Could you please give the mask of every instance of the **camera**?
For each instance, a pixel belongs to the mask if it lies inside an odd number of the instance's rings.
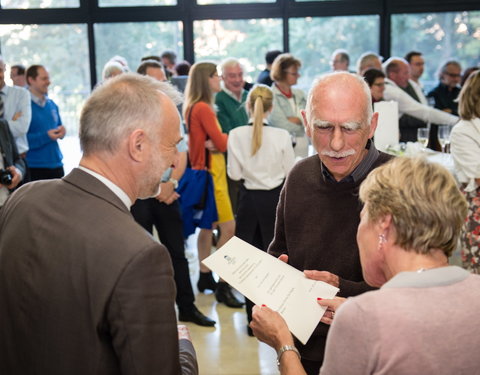
[[[9,170],[4,169],[0,169],[0,184],[7,186],[11,184],[13,175],[12,174]]]

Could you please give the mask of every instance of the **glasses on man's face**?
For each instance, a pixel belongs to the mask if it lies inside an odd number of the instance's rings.
[[[460,78],[461,76],[461,74],[453,73],[446,72],[445,74],[453,78]]]

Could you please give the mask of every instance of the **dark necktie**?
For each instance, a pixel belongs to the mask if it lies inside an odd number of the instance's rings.
[[[3,119],[4,117],[4,106],[3,93],[0,92],[0,119]]]

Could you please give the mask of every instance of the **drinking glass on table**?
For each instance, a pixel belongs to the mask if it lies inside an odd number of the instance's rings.
[[[442,147],[442,151],[446,153],[447,151],[448,146],[450,142],[450,135],[452,127],[447,125],[443,125],[438,127],[438,133],[439,141]]]
[[[417,131],[417,139],[418,141],[423,147],[425,149],[428,143],[429,137],[429,128],[418,128]]]

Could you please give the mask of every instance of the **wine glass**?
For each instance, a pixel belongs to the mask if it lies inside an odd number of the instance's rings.
[[[438,131],[439,141],[442,147],[442,151],[446,153],[447,152],[447,148],[449,144],[450,140],[451,126],[445,125],[441,125],[443,126],[439,126]]]
[[[417,131],[417,137],[418,143],[420,143],[423,147],[421,148],[425,149],[428,143],[429,137],[429,128],[418,128]]]

